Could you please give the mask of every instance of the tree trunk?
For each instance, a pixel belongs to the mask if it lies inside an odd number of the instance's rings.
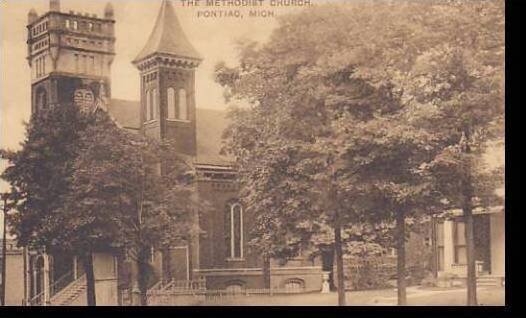
[[[471,171],[471,162],[467,167],[466,175],[462,179],[461,183],[462,195],[462,207],[465,224],[465,232],[467,267],[467,306],[477,306],[476,285],[476,275],[475,254],[474,245],[473,222],[473,216],[472,212],[473,208],[472,200],[474,195],[473,182]],[[469,131],[465,131],[461,139],[460,144],[462,151],[469,156],[471,152],[468,140],[470,136]],[[466,159],[470,160],[469,157]]]
[[[142,247],[139,253],[138,258],[138,282],[140,293],[140,300],[142,306],[147,306],[147,300],[148,278],[148,259],[149,249],[146,247]]]
[[[334,229],[335,235],[335,250],[336,258],[337,276],[338,304],[340,306],[345,306],[346,304],[345,289],[344,274],[343,253],[342,249],[341,232],[341,225],[338,211],[334,213],[336,213]]]
[[[6,284],[6,268],[7,246],[6,242],[7,238],[6,234],[7,224],[7,199],[4,199],[3,206],[3,224],[2,251],[2,288],[0,292],[1,302],[2,306],[5,306]]]
[[[86,276],[87,290],[87,306],[96,306],[96,299],[95,280],[92,254],[91,252],[87,252],[82,255],[82,262]]]
[[[263,264],[262,268],[263,270],[264,288],[269,289],[271,288],[271,280],[270,257],[266,255],[264,255],[263,258]]]
[[[403,210],[397,213],[396,218],[396,233],[397,255],[397,291],[398,305],[407,305],[406,286],[406,278],[405,241],[405,214]]]
[[[467,306],[477,306],[476,285],[476,267],[475,260],[474,241],[473,218],[471,200],[471,196],[464,196],[463,212],[465,224],[466,255],[467,253]]]

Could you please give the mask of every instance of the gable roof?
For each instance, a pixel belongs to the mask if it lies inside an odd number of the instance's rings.
[[[197,145],[197,152],[196,163],[220,166],[231,165],[232,158],[224,155],[220,155],[220,151],[222,147],[222,135],[229,123],[225,111],[210,109],[196,108],[196,123]],[[139,130],[141,126],[140,119],[140,102],[118,99],[112,99],[108,106],[108,110],[112,117],[125,129]]]
[[[163,0],[155,25],[144,48],[140,52],[134,60],[134,63],[138,62],[156,53],[174,55],[180,57],[201,60],[202,58],[190,42],[183,31],[173,7],[170,1],[166,0]]]

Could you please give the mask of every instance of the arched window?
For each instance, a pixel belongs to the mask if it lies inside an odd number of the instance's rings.
[[[146,93],[146,119],[147,121],[152,119],[153,115],[152,117],[151,97],[152,93],[150,90],[147,90]]]
[[[155,87],[152,91],[152,104],[151,102],[152,108],[152,119],[157,119],[159,114],[158,99],[157,89]]]
[[[176,117],[176,112],[175,93],[175,89],[171,87],[170,86],[167,90],[167,108],[168,118],[171,119],[175,119]]]
[[[244,289],[244,284],[240,282],[236,281],[235,282],[231,282],[227,283],[226,288],[225,286],[225,291],[230,294],[242,294]]]
[[[225,233],[227,252],[227,257],[234,259],[238,259],[243,258],[243,210],[241,204],[237,203],[233,203],[228,206],[225,216]]]
[[[187,97],[186,90],[182,89],[180,89],[179,92],[179,105],[178,110],[179,110],[178,114],[178,118],[182,120],[188,120],[188,114],[187,101]]]
[[[291,278],[293,279],[289,279],[284,282],[284,288],[289,291],[294,292],[301,292],[305,288],[305,284],[303,280],[298,278]]]
[[[48,104],[47,97],[47,93],[45,89],[44,88],[40,88],[37,92],[37,98],[36,96],[37,102],[37,110],[43,110],[47,109]]]

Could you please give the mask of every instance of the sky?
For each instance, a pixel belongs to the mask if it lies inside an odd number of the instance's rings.
[[[4,0],[0,2],[1,12],[1,66],[2,70],[1,89],[1,146],[16,149],[24,137],[24,127],[21,122],[28,120],[30,115],[30,69],[26,60],[27,50],[26,44],[27,36],[26,32],[27,14],[32,7],[40,15],[48,11],[49,5],[48,0]],[[197,18],[198,8],[184,6],[180,0],[172,0],[181,24],[191,42],[205,59],[196,73],[196,93],[197,107],[217,109],[225,107],[221,87],[213,81],[212,77],[214,65],[220,61],[235,64],[237,57],[234,43],[236,39],[245,38],[264,42],[277,24],[275,18]],[[139,73],[131,63],[145,44],[152,29],[162,0],[112,0],[116,22],[116,55],[112,68],[112,98],[139,100]],[[94,13],[101,17],[107,0],[61,0],[61,12],[69,11]],[[275,9],[276,16],[302,8],[296,7]]]

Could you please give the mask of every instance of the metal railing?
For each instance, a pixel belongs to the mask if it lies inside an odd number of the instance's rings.
[[[30,299],[29,298],[28,305],[31,306],[40,306],[44,304],[45,300],[45,293],[46,292],[42,291]]]
[[[206,290],[206,281],[203,277],[203,279],[193,280],[173,280],[166,282],[160,281],[154,285],[149,289],[148,293],[152,293],[176,291],[185,291]]]

